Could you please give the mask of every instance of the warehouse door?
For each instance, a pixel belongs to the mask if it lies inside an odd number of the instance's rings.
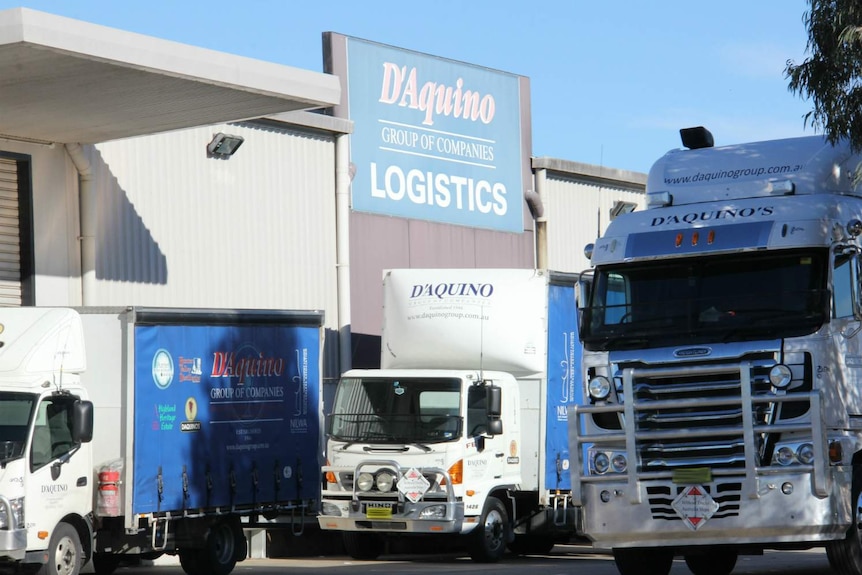
[[[22,186],[20,180],[19,162],[15,159],[0,157],[0,307],[17,306],[23,305],[22,289],[21,210],[19,199],[22,195]]]

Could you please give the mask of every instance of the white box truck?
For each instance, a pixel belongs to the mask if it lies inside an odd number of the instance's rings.
[[[50,574],[76,575],[90,558],[98,574],[109,574],[125,559],[175,554],[188,575],[226,575],[248,552],[243,529],[298,517],[319,502],[319,379],[322,314],[315,312],[196,310],[137,308],[103,309],[26,308],[0,309],[0,501],[0,566]]]
[[[683,131],[685,149],[670,151],[651,168],[647,184],[646,209],[617,217],[589,250],[593,269],[585,276],[580,331],[583,344],[583,404],[570,409],[571,450],[584,460],[571,466],[574,502],[583,506],[584,533],[599,547],[611,548],[622,575],[667,575],[674,556],[682,556],[695,575],[725,575],[733,570],[739,553],[824,546],[834,571],[843,575],[862,574],[862,240],[862,192],[853,179],[861,159],[844,142],[833,146],[821,136],[712,147],[712,136],[701,127]]]
[[[319,522],[321,529],[342,531],[346,550],[355,558],[374,559],[385,550],[386,536],[465,534],[472,559],[488,562],[499,560],[508,547],[517,552],[543,552],[574,533],[576,516],[570,501],[569,457],[565,408],[573,401],[580,351],[576,338],[575,276],[525,269],[406,269],[385,271],[381,369],[348,371],[342,375],[326,425],[326,464]]]

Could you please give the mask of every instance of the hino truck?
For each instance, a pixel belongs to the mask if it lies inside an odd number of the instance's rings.
[[[245,529],[282,523],[299,531],[298,518],[319,501],[320,432],[318,398],[322,313],[134,308],[24,308],[0,309],[0,517],[0,570],[76,575],[90,559],[97,575],[108,575],[125,560],[178,554],[182,569],[190,575],[226,575],[248,554]]]
[[[832,144],[818,136],[715,147],[707,129],[682,130],[684,149],[671,151],[653,165],[647,181],[646,209],[617,217],[587,252],[593,266],[580,279],[580,334],[583,344],[584,401],[570,410],[570,446],[578,460],[571,465],[574,503],[583,506],[583,532],[597,547],[611,548],[621,575],[667,575],[674,556],[681,556],[695,575],[725,575],[733,570],[739,554],[774,549],[824,547],[834,571],[843,575],[862,574],[862,238],[862,190],[855,184],[861,158],[844,143]]]
[[[528,269],[406,269],[385,271],[381,369],[347,371],[341,377],[326,425],[326,457],[319,523],[322,529],[342,531],[346,549],[353,558],[372,559],[384,552],[387,537],[425,535],[439,538],[446,534],[461,534],[474,561],[497,562],[508,548],[517,553],[545,552],[574,533],[576,514],[570,502],[567,406],[574,403],[580,353],[576,330],[575,277]]]

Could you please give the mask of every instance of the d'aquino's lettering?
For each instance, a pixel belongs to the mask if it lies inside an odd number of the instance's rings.
[[[741,220],[759,217],[767,217],[773,215],[774,211],[774,207],[770,206],[764,206],[760,207],[752,207],[739,209],[731,208],[710,211],[694,212],[664,216],[657,216],[652,219],[651,223],[651,227],[656,227],[668,225],[688,224],[692,224],[704,222],[724,220]]]

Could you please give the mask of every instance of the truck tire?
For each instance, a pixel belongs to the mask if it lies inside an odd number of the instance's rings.
[[[234,568],[239,558],[245,559],[246,543],[243,532],[238,523],[231,521],[219,521],[212,525],[207,536],[206,543],[202,555],[209,568],[208,573],[212,575],[228,575]],[[244,553],[239,557],[237,556],[240,552]]]
[[[851,525],[844,539],[827,542],[826,549],[828,560],[833,570],[839,575],[857,575],[862,572],[862,466],[854,465],[853,472],[851,494]]]
[[[121,555],[109,553],[94,553],[92,559],[93,568],[96,575],[111,575],[119,566],[122,559]]]
[[[731,548],[711,548],[702,553],[684,556],[685,562],[691,572],[695,575],[729,575],[735,567],[738,556],[738,550]]]
[[[48,561],[38,572],[39,575],[79,575],[84,561],[84,554],[79,534],[73,526],[67,523],[59,523],[52,534],[47,551]]]
[[[208,575],[209,571],[208,565],[202,549],[179,549],[178,554],[181,567],[186,575]]]
[[[499,561],[502,557],[511,538],[511,528],[506,509],[502,502],[496,497],[489,497],[486,501],[479,524],[469,536],[468,551],[471,558],[477,562],[490,563]]]
[[[620,575],[668,575],[673,564],[673,553],[669,550],[662,548],[613,548],[614,560]]]
[[[369,533],[346,531],[342,533],[342,538],[345,550],[350,557],[359,560],[375,560],[384,552],[385,543],[381,536],[373,533]]]

